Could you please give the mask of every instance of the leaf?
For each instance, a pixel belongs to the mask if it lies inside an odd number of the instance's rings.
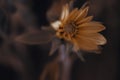
[[[28,44],[31,45],[35,45],[47,43],[52,40],[52,39],[54,36],[54,34],[50,32],[45,30],[42,30],[38,32],[31,32],[25,33],[15,38],[15,41],[22,43]]]
[[[52,42],[52,44],[49,54],[50,56],[54,54],[56,50],[60,47],[61,43],[59,39],[55,38],[54,39]]]
[[[85,61],[83,54],[79,51],[75,53],[78,55],[77,56],[81,59],[82,62],[86,62]]]

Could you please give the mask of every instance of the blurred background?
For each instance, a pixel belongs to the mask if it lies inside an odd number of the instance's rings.
[[[61,76],[64,78],[55,79],[57,78],[46,78],[51,75],[52,75],[52,77],[58,76],[59,71],[59,65],[55,62],[56,60],[56,56],[60,54],[54,54],[53,56],[49,56],[48,54],[50,49],[51,43],[44,44],[40,45],[28,45],[24,44],[14,41],[14,38],[25,32],[29,31],[33,31],[34,32],[40,30],[41,25],[42,26],[49,26],[51,22],[55,21],[60,18],[59,17],[61,12],[62,6],[70,1],[71,0],[0,0],[0,80],[120,80],[120,58],[119,60],[120,54],[120,26],[119,28],[120,22],[119,23],[120,19],[119,13],[120,15],[120,10],[119,6],[120,0],[74,0],[73,6],[75,7],[79,7],[79,8],[87,1],[91,2],[90,3],[89,15],[93,15],[95,20],[102,22],[106,27],[106,30],[101,33],[106,37],[108,42],[105,46],[101,46],[103,47],[102,52],[101,54],[88,53],[84,56],[86,61],[87,62],[82,62],[79,58],[72,60],[74,61],[68,61],[71,63],[69,73],[69,78],[66,78],[67,74],[66,76]],[[45,78],[40,78],[42,77],[47,77]],[[47,70],[47,74],[45,73]]]

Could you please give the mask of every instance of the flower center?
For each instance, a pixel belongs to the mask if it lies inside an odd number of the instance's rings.
[[[64,26],[64,31],[67,33],[74,33],[75,32],[75,28],[72,24],[68,24]]]

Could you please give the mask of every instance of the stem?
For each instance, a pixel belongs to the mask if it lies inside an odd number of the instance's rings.
[[[70,51],[68,47],[69,46],[61,45],[59,51],[59,56],[61,57],[59,57],[61,60],[61,67],[60,65],[61,71],[60,80],[70,80],[70,76],[72,64],[73,61],[71,59],[68,52]]]

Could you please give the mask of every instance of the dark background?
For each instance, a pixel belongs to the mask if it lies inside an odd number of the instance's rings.
[[[0,80],[40,80],[39,78],[43,71],[46,64],[55,58],[55,57],[51,56],[53,57],[48,56],[48,51],[49,53],[51,43],[42,45],[27,45],[20,43],[14,41],[13,39],[17,36],[27,31],[33,31],[40,28],[42,26],[47,26],[51,23],[48,22],[56,21],[54,20],[58,19],[60,13],[59,12],[60,8],[62,8],[62,3],[64,4],[69,1],[65,0],[0,0]],[[119,13],[120,15],[120,10],[119,6],[120,0],[89,0],[90,2],[90,6],[89,15],[93,15],[95,20],[102,22],[106,27],[106,30],[101,33],[107,38],[107,44],[104,46],[101,54],[87,53],[85,56],[86,62],[82,62],[80,59],[76,59],[74,62],[72,67],[70,79],[73,80],[120,80],[120,58],[119,60],[120,54],[120,36],[119,38],[120,32],[120,26],[119,28],[120,22],[120,18]],[[74,5],[74,7],[80,7],[88,0],[75,0]],[[60,5],[60,1],[64,1],[61,3]],[[53,5],[54,3],[58,5]]]

